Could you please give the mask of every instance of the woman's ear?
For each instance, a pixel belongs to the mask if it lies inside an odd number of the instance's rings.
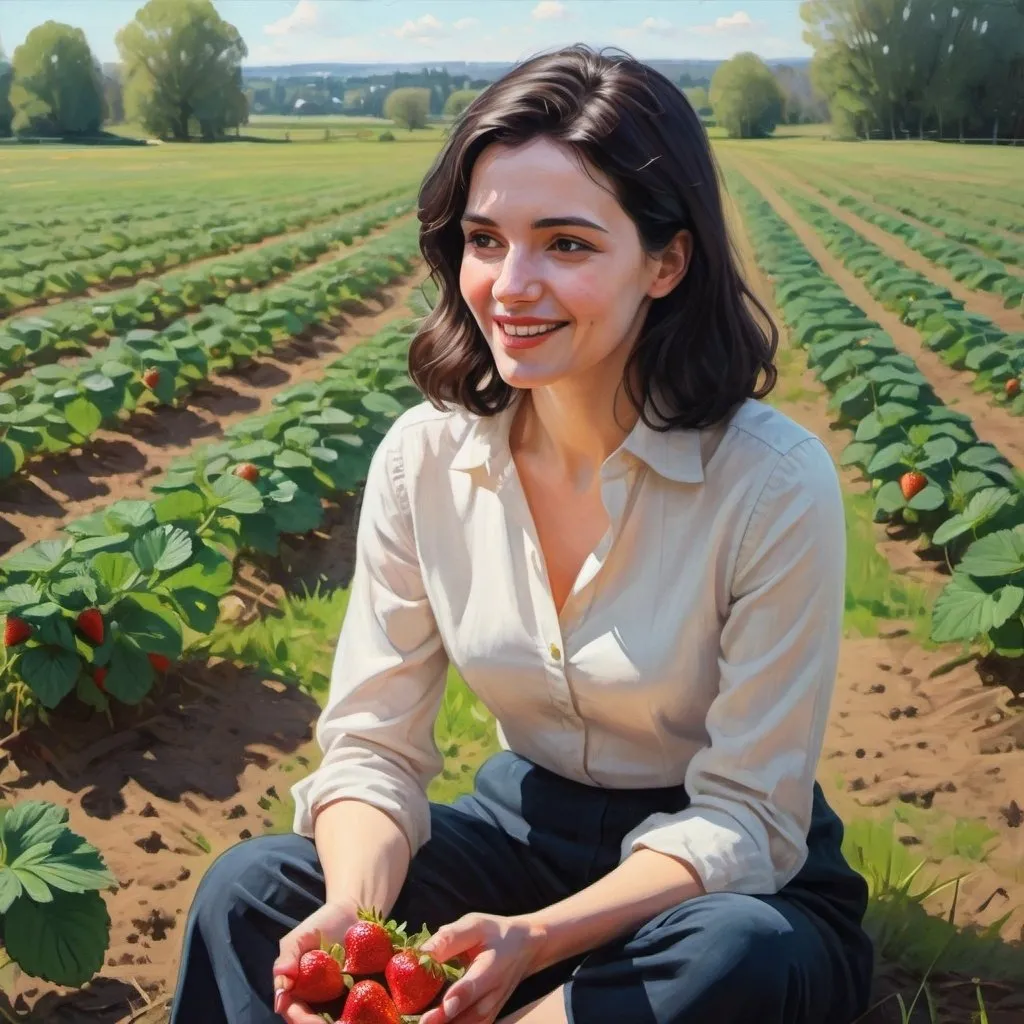
[[[673,290],[684,277],[689,267],[693,249],[693,234],[687,230],[680,230],[657,259],[657,267],[655,276],[647,292],[650,298],[661,298]]]

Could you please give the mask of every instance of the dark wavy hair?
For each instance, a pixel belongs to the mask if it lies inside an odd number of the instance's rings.
[[[438,409],[454,403],[477,414],[492,415],[507,407],[517,392],[500,377],[485,338],[459,290],[464,239],[461,226],[473,164],[489,143],[521,144],[542,136],[566,145],[609,178],[620,204],[636,225],[643,246],[649,254],[659,254],[682,228],[693,233],[693,249],[686,275],[668,295],[652,300],[622,380],[629,400],[647,425],[657,429],[705,427],[719,422],[747,397],[764,398],[776,384],[777,327],[742,277],[724,217],[719,170],[701,122],[681,90],[659,72],[627,55],[610,55],[580,44],[529,59],[486,88],[462,113],[423,182],[419,195],[420,247],[438,294],[434,307],[419,326],[409,349],[409,373],[420,391]],[[650,422],[644,408],[649,401],[662,423]],[[752,306],[764,316],[766,330],[757,323]],[[659,409],[655,393],[671,407]],[[634,393],[634,379],[639,382],[643,394]],[[758,389],[760,371],[767,379]]]

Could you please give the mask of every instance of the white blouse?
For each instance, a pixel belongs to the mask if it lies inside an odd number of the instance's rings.
[[[621,856],[644,846],[684,860],[696,870],[708,892],[775,893],[794,877],[805,861],[814,779],[836,674],[843,615],[846,536],[838,473],[822,440],[771,406],[748,398],[726,424],[703,430],[652,431],[641,420],[601,468],[602,494],[611,527],[586,560],[560,617],[556,612],[533,522],[507,441],[515,404],[493,418],[419,404],[395,421],[373,456],[365,487],[350,598],[335,656],[330,695],[316,730],[324,755],[321,765],[295,787],[295,832],[311,837],[318,808],[346,796],[381,808],[403,828],[414,854],[431,834],[426,787],[444,763],[432,736],[450,661],[497,720],[501,745],[565,777],[593,786],[644,788],[684,784],[692,803],[680,814],[653,814],[623,839]]]

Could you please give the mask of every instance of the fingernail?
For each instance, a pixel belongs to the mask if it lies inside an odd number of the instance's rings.
[[[285,992],[279,990],[275,993],[274,1008],[274,1013],[279,1015]]]
[[[444,1001],[443,1006],[446,1016],[451,1017],[455,1017],[458,1013],[460,1009],[460,1003],[459,999],[454,997]]]

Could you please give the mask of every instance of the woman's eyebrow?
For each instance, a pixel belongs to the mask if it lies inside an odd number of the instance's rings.
[[[606,233],[607,229],[583,217],[569,216],[551,217],[538,219],[531,224],[534,229],[572,226],[594,229]],[[463,215],[462,220],[485,226],[498,227],[497,222],[490,218],[480,214],[468,212]]]

